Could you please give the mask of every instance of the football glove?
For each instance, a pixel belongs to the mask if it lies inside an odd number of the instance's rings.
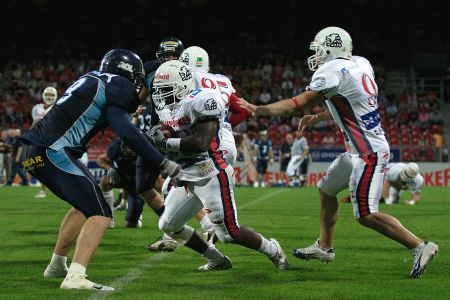
[[[165,151],[167,150],[167,139],[164,134],[164,133],[161,129],[162,125],[156,125],[146,132],[147,137],[149,138],[151,142],[156,148],[160,150]]]
[[[118,185],[120,182],[120,178],[119,173],[117,168],[113,166],[107,172],[107,177],[110,184],[114,186],[114,185]]]
[[[160,166],[160,172],[163,178],[164,177],[170,177],[172,180],[175,186],[179,186],[183,185],[182,180],[181,182],[182,172],[181,166],[174,162],[170,160],[166,159],[164,159]]]

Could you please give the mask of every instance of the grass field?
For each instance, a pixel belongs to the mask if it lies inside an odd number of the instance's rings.
[[[210,273],[200,273],[195,270],[204,263],[203,259],[183,246],[173,253],[150,253],[144,247],[162,233],[157,230],[157,219],[147,206],[144,212],[144,227],[140,229],[126,229],[122,227],[123,211],[116,213],[116,228],[108,231],[87,271],[91,280],[115,287],[116,291],[112,293],[103,293],[87,291],[68,291],[59,289],[60,279],[44,279],[42,275],[51,255],[61,220],[69,206],[54,196],[43,199],[33,199],[37,188],[11,188],[1,187],[0,194],[0,299],[234,299],[450,299],[450,225],[450,188],[424,188],[422,192],[422,202],[416,206],[397,205],[393,206],[381,205],[380,210],[398,217],[406,227],[424,239],[431,240],[439,244],[441,253],[429,266],[422,279],[410,280],[408,276],[412,265],[412,258],[409,252],[401,246],[368,229],[362,227],[353,219],[351,204],[341,203],[341,217],[337,226],[335,243],[336,259],[334,263],[326,264],[316,261],[299,261],[290,254],[292,249],[309,245],[317,238],[319,226],[319,203],[316,188],[292,189],[267,189],[237,188],[236,195],[240,224],[250,225],[266,236],[277,238],[289,256],[291,269],[285,272],[276,271],[269,260],[259,253],[233,245],[218,244],[219,248],[234,261],[232,270]]]

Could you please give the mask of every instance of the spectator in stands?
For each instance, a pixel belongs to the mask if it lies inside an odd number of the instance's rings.
[[[437,162],[441,162],[442,160],[442,152],[444,145],[444,138],[442,134],[439,132],[437,131],[433,133],[434,145],[436,156],[436,160]]]
[[[428,124],[429,120],[429,114],[427,109],[423,107],[419,109],[419,122],[422,124]]]
[[[395,101],[389,101],[389,102],[386,108],[386,111],[389,118],[397,118],[398,116],[398,109],[396,104]]]
[[[267,89],[263,89],[260,95],[259,95],[257,103],[259,103],[261,105],[269,104],[271,102],[272,98],[272,97],[268,90]]]
[[[335,147],[335,140],[334,136],[332,132],[329,131],[325,133],[322,139],[322,143],[321,145],[328,148]]]
[[[429,121],[430,125],[443,125],[444,119],[442,113],[436,108],[434,108],[429,115]]]
[[[23,144],[19,137],[21,133],[20,129],[12,129],[11,132],[12,139],[11,166],[11,173],[7,183],[6,184],[7,186],[11,186],[17,174],[19,175],[22,181],[22,186],[28,186],[28,180],[26,176],[26,173],[22,166],[20,157],[22,152]]]

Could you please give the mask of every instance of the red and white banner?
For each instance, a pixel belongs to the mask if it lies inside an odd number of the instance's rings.
[[[424,186],[449,187],[450,185],[450,163],[418,163],[420,168],[420,172],[424,178]],[[318,162],[309,164],[307,180],[307,186],[315,186],[320,178],[324,176],[328,167],[329,167],[330,163],[325,163]],[[234,166],[236,183],[239,185],[246,185],[251,184],[254,171],[248,172],[249,166],[248,168],[244,162],[237,161]],[[280,164],[276,162],[269,166],[265,178],[266,183],[276,185],[282,180],[287,185],[287,176],[282,177],[280,173]],[[255,167],[250,166],[250,170]]]

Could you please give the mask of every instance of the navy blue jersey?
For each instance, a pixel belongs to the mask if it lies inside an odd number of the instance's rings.
[[[124,153],[123,141],[118,138],[116,138],[108,145],[107,150],[107,155],[110,160],[115,163],[118,168],[119,175],[134,187],[135,187],[136,168],[137,154],[128,154]]]
[[[22,136],[23,139],[37,145],[58,151],[63,148],[68,148],[85,150],[87,142],[99,131],[104,129],[108,124],[106,113],[106,106],[113,105],[132,114],[137,109],[139,101],[135,87],[130,81],[123,77],[107,73],[101,73],[97,71],[93,71],[84,75],[68,88],[60,99],[58,99],[54,106],[42,120],[38,122],[34,128]]]
[[[254,143],[258,146],[258,152],[257,154],[259,159],[269,159],[269,150],[272,146],[272,142],[269,140],[258,140]]]

